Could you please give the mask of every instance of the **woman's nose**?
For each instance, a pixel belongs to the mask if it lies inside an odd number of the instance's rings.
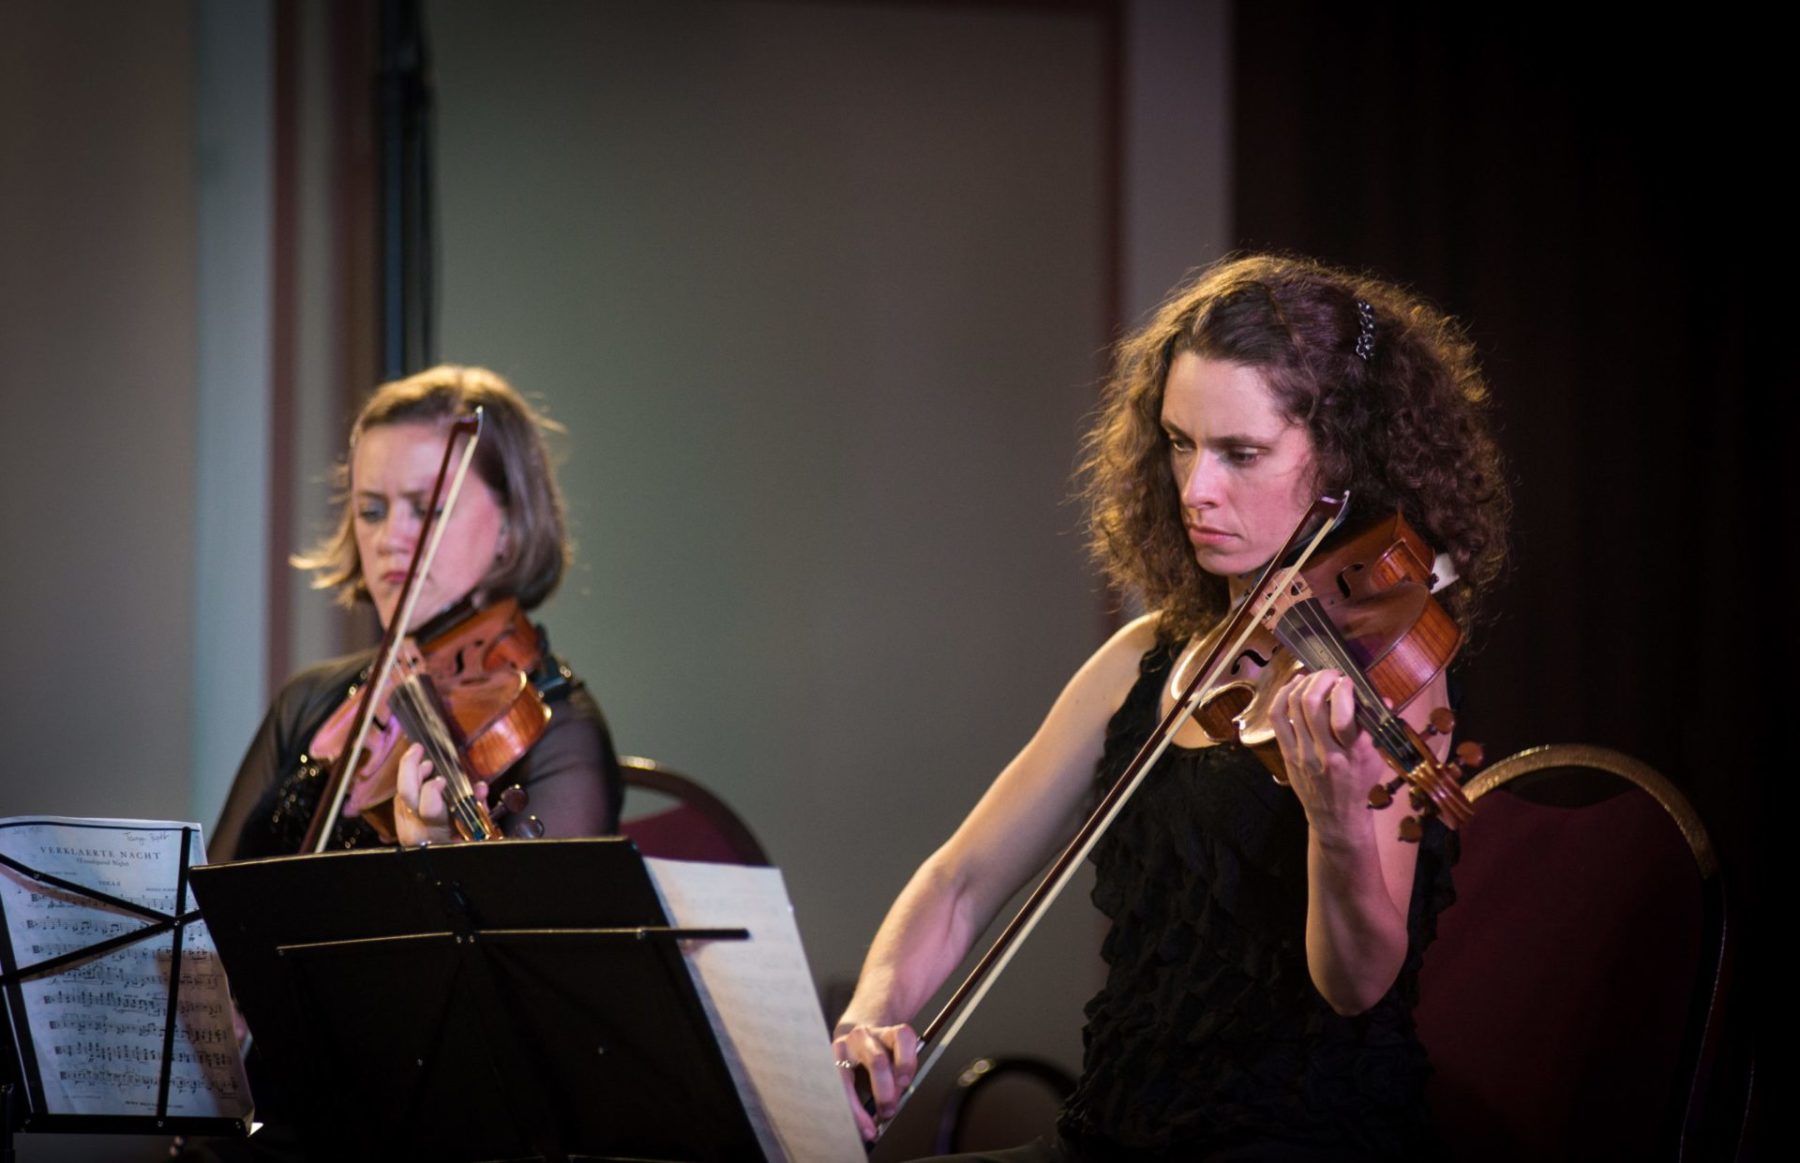
[[[417,535],[421,522],[408,506],[400,505],[390,509],[380,529],[380,543],[384,548],[397,549],[410,549]]]
[[[1188,508],[1207,508],[1217,503],[1219,483],[1219,466],[1215,458],[1203,452],[1193,457],[1181,486],[1181,501]]]

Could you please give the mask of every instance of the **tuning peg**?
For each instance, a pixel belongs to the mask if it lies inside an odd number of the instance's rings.
[[[1404,842],[1411,843],[1418,843],[1422,839],[1423,829],[1417,816],[1407,816],[1402,819],[1399,828],[1399,839]]]
[[[528,803],[528,796],[522,787],[515,785],[506,787],[499,795],[499,806],[507,815],[515,815],[523,811]]]
[[[540,818],[534,815],[530,815],[522,818],[512,825],[509,829],[515,838],[530,839],[542,838],[545,833],[545,827]]]
[[[1427,738],[1436,735],[1450,735],[1453,731],[1455,723],[1454,713],[1445,707],[1439,707],[1430,713],[1424,734]]]
[[[1457,763],[1465,769],[1480,767],[1484,761],[1484,750],[1479,743],[1472,741],[1465,741],[1457,746],[1454,752]]]
[[[1394,793],[1407,783],[1403,777],[1397,777],[1387,783],[1374,785],[1368,793],[1368,800],[1370,808],[1379,810],[1388,807],[1393,801]]]

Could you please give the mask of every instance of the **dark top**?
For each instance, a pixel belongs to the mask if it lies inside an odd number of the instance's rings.
[[[1411,1021],[1421,954],[1435,932],[1437,914],[1454,898],[1448,872],[1455,859],[1454,837],[1434,820],[1425,829],[1408,918],[1409,950],[1394,986],[1370,1011],[1349,1018],[1335,1013],[1310,981],[1305,946],[1307,824],[1293,791],[1275,783],[1252,753],[1234,744],[1194,750],[1171,747],[1094,851],[1098,877],[1092,900],[1113,922],[1101,951],[1110,970],[1104,987],[1086,1008],[1084,1075],[1060,1118],[1063,1134],[1106,1155],[1111,1146],[1182,1159],[1254,1143],[1307,1145],[1327,1152],[1404,1158],[1429,1153],[1432,1140],[1422,1098],[1428,1063]],[[1175,649],[1160,646],[1144,656],[1136,684],[1108,727],[1096,792],[1109,787],[1156,724]],[[1399,813],[1390,808],[1376,826],[1398,827]]]
[[[373,650],[317,665],[292,678],[278,694],[242,761],[218,825],[209,840],[208,855],[214,861],[295,854],[300,848],[326,776],[323,766],[304,753],[313,736],[373,661]],[[543,668],[531,677],[552,708],[552,717],[544,736],[491,788],[491,799],[505,786],[520,784],[529,796],[525,812],[541,819],[547,836],[601,835],[616,832],[624,785],[605,720],[582,684],[545,647]],[[368,847],[382,842],[360,819],[339,820],[332,837],[331,848]]]

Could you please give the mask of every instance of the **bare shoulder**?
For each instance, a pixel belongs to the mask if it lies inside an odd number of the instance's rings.
[[[1098,761],[1106,724],[1122,705],[1138,679],[1142,657],[1156,644],[1156,615],[1144,615],[1121,627],[1087,659],[1066,684],[1033,742],[1033,748],[1051,747],[1078,766]]]
[[[1134,619],[1123,626],[1095,651],[1071,679],[1066,694],[1080,697],[1084,703],[1090,700],[1109,703],[1115,711],[1137,679],[1142,658],[1157,642],[1156,626],[1157,614],[1146,614]]]
[[[980,928],[1001,904],[1073,834],[1084,813],[1095,768],[1103,753],[1107,725],[1138,679],[1140,659],[1156,642],[1154,617],[1143,617],[1124,625],[1093,653],[1068,682],[1032,738],[1004,770],[935,859],[966,887]]]

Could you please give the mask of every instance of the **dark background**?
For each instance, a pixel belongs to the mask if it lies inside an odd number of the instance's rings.
[[[1737,976],[1734,1038],[1744,1046],[1764,995],[1757,920],[1764,849],[1764,781],[1782,778],[1771,730],[1780,731],[1776,665],[1791,634],[1764,643],[1749,627],[1780,620],[1758,611],[1751,579],[1789,559],[1781,502],[1795,493],[1766,437],[1754,449],[1745,344],[1748,270],[1778,278],[1780,244],[1751,212],[1765,140],[1756,57],[1741,34],[1704,21],[1656,27],[1570,24],[1494,7],[1242,4],[1237,11],[1236,224],[1239,246],[1292,250],[1405,281],[1466,322],[1490,377],[1516,504],[1511,571],[1487,608],[1492,618],[1465,661],[1467,704],[1458,727],[1496,758],[1533,744],[1576,741],[1610,746],[1645,759],[1688,793],[1710,832],[1725,867]],[[1756,404],[1756,423],[1776,439],[1792,429],[1792,404],[1777,380]]]
[[[1237,237],[1242,247],[1293,250],[1409,283],[1465,322],[1490,378],[1515,501],[1511,573],[1490,602],[1491,623],[1475,643],[1463,727],[1498,756],[1538,742],[1579,741],[1612,746],[1646,759],[1689,793],[1715,835],[1742,903],[1755,900],[1761,771],[1765,661],[1778,647],[1746,639],[1744,586],[1780,529],[1764,523],[1776,488],[1773,462],[1752,454],[1744,344],[1747,267],[1769,263],[1747,246],[1745,155],[1737,126],[1751,112],[1722,35],[1686,27],[1655,33],[1550,29],[1519,14],[1308,5],[1246,5],[1237,10]]]

